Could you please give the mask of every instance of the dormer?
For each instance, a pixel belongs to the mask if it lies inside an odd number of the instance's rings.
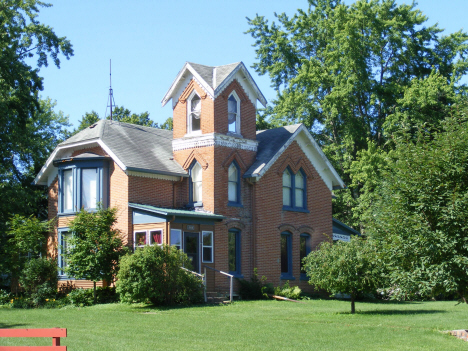
[[[172,99],[173,115],[173,133],[174,139],[191,139],[211,135],[223,135],[235,138],[256,140],[256,108],[258,100],[265,107],[266,100],[243,63],[240,62],[222,66],[208,66],[187,62],[177,76],[162,101],[163,107]]]

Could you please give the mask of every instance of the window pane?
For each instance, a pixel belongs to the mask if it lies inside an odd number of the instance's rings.
[[[193,166],[192,171],[192,179],[194,182],[201,181],[202,179],[202,171],[201,167],[199,163],[197,163]]]
[[[228,113],[232,113],[236,114],[237,112],[237,101],[233,95],[231,95],[228,100]]]
[[[283,173],[283,186],[291,187],[291,176],[288,170],[285,170]]]
[[[233,133],[237,133],[237,127],[235,115],[233,117],[233,122],[229,123],[228,130],[229,132]]]
[[[142,246],[146,245],[146,232],[136,232],[135,235],[135,246]]]
[[[230,232],[232,231],[228,232],[228,255],[229,271],[232,272],[237,272],[237,266],[238,268],[237,259],[237,233],[235,232]]]
[[[228,186],[228,200],[232,202],[238,202],[237,195],[237,182],[234,183],[234,182],[229,181]]]
[[[151,242],[153,244],[162,244],[162,233],[159,229],[158,231],[152,231],[150,232]]]
[[[238,178],[238,171],[237,167],[233,164],[232,163],[228,170],[229,176],[229,180],[232,181],[237,182]]]
[[[290,273],[289,270],[289,239],[288,241],[289,235],[285,234],[281,234],[281,273]]]
[[[73,179],[72,170],[67,170],[63,171],[63,210],[65,211],[69,211],[73,210]]]
[[[171,231],[170,244],[176,246],[179,250],[181,247],[181,232],[182,231],[178,230],[171,229]]]
[[[212,233],[210,232],[203,232],[203,245],[206,246],[212,246]]]
[[[201,164],[196,163],[192,169],[191,175],[192,177],[192,184],[193,188],[192,199],[193,202],[201,202],[202,200],[202,169],[200,165]]]
[[[283,205],[286,206],[291,206],[291,189],[287,187],[283,187]]]
[[[97,169],[82,169],[82,189],[81,187],[82,194],[82,206],[86,209],[92,209],[97,207]]]
[[[297,189],[296,187],[295,192],[295,206],[301,208],[305,207],[304,206],[304,197],[303,199],[304,193],[302,189]]]
[[[67,232],[62,232],[61,235],[61,243],[60,241],[61,249],[61,253],[60,260],[59,264],[62,269],[60,273],[62,275],[66,274],[65,273],[63,269],[67,267],[68,265],[66,259],[63,254],[67,253],[68,251],[68,241],[71,235],[71,233]]]
[[[211,263],[212,261],[212,248],[210,247],[203,247],[203,259],[202,257],[203,262],[207,263]]]
[[[201,108],[201,101],[199,96],[197,95],[196,95],[192,98],[191,103],[191,123],[192,131],[196,131],[200,130],[200,126]]]
[[[295,176],[295,187],[303,189],[304,187],[304,178],[301,172],[298,172]]]

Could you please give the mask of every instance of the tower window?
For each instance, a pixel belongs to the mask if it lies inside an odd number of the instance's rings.
[[[228,100],[228,129],[229,133],[241,134],[240,133],[240,100],[234,90],[229,97]]]
[[[194,92],[193,91],[191,98],[189,98],[188,109],[187,133],[199,132],[200,131],[201,123],[201,100],[199,96]]]

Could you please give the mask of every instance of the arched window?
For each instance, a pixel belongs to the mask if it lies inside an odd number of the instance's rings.
[[[202,202],[202,168],[198,162],[195,162],[192,167],[190,171],[191,183],[190,181],[191,186],[190,193],[190,203],[197,204],[201,204]]]
[[[301,277],[300,275],[301,280],[307,280],[306,272],[304,268],[304,266],[303,259],[309,254],[311,250],[310,241],[310,235],[306,233],[302,233],[300,236],[300,271]]]
[[[236,162],[234,160],[229,167],[228,170],[228,200],[230,204],[240,204],[240,171],[238,166]]]
[[[194,90],[189,98],[187,106],[188,112],[187,129],[187,133],[200,132],[201,122],[201,99]]]
[[[228,131],[231,133],[240,134],[240,100],[234,90],[229,97],[228,100]]]
[[[294,176],[288,166],[283,173],[283,209],[288,210],[307,212],[306,182],[306,178],[301,168]]]
[[[292,272],[292,236],[290,232],[285,231],[281,233],[281,243],[280,241],[281,249],[281,279],[294,279]]]
[[[292,207],[292,178],[291,173],[287,168],[283,173],[283,178],[282,176],[283,182],[283,206],[288,207]]]

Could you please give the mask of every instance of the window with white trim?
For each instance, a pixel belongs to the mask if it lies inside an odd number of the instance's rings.
[[[213,261],[213,232],[211,231],[202,231],[202,262],[205,263],[212,263]]]
[[[192,133],[201,133],[201,99],[199,95],[195,91],[194,90],[188,99],[187,108],[187,133],[191,134]]]
[[[228,170],[228,200],[230,204],[240,204],[240,170],[236,162],[234,160],[229,167]]]
[[[163,234],[161,229],[154,229],[150,230],[143,230],[135,231],[134,234],[134,249],[139,248],[141,248],[147,245],[156,245],[161,246],[162,244],[163,238]]]
[[[63,183],[62,190],[62,211],[60,212],[72,212],[73,210],[73,169],[65,169],[62,173],[62,185]]]
[[[182,248],[181,234],[181,230],[179,229],[171,229],[170,234],[170,245],[177,247],[177,249],[181,250]]]
[[[234,90],[230,95],[228,99],[228,132],[241,135],[240,134],[240,100],[238,96]]]
[[[97,209],[97,201],[98,195],[97,191],[98,189],[97,185],[98,179],[98,168],[85,168],[81,170],[81,207],[87,210],[93,209]]]

